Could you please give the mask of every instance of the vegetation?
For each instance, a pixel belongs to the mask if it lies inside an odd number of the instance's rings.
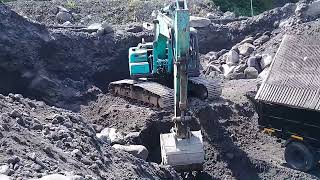
[[[218,6],[220,6],[220,9],[225,12],[226,11],[232,11],[236,13],[237,15],[241,15],[250,16],[251,14],[251,0],[211,0]],[[273,8],[276,4],[278,0],[252,0],[253,5],[253,9],[254,15],[256,15],[262,12]],[[296,2],[299,0],[287,0],[283,2]]]
[[[74,1],[68,0],[65,5],[66,7],[67,8],[72,10],[76,8],[76,3]]]

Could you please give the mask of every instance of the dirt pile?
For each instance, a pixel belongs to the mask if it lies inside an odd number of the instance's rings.
[[[2,30],[0,37],[0,65],[1,83],[6,85],[1,87],[0,92],[6,94],[11,93],[21,93],[28,97],[33,97],[44,101],[49,104],[74,110],[79,110],[79,106],[91,96],[89,90],[94,85],[104,90],[110,81],[127,77],[128,76],[127,63],[127,51],[130,46],[134,46],[141,41],[142,37],[148,38],[151,35],[135,25],[128,25],[119,29],[113,33],[106,34],[102,36],[97,36],[84,32],[75,32],[71,30],[59,29],[48,29],[41,25],[26,20],[4,5],[0,3],[0,26]]]
[[[162,179],[164,178],[173,179],[178,177],[171,169],[167,169],[154,164],[147,163],[124,152],[114,150],[108,145],[98,140],[96,136],[96,132],[88,121],[79,114],[56,108],[47,106],[43,102],[25,99],[20,95],[15,95],[11,94],[8,96],[0,96],[0,119],[1,137],[0,142],[1,146],[0,151],[0,163],[9,167],[6,173],[12,177],[22,177],[26,178],[41,177],[48,174],[57,173],[79,175],[88,179],[91,177],[95,179],[130,179],[149,178]]]

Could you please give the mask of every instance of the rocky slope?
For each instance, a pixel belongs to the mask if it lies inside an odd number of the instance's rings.
[[[96,136],[96,132],[90,123],[79,114],[70,112],[62,109],[47,106],[42,102],[28,99],[24,99],[21,95],[15,95],[11,94],[8,96],[0,96],[0,124],[1,131],[0,135],[1,139],[0,158],[2,173],[6,174],[12,177],[37,178],[48,174],[57,173],[68,175],[77,175],[87,179],[139,179],[143,178],[166,179],[174,179],[178,178],[177,174],[171,169],[160,167],[156,164],[148,163],[141,159],[138,159],[124,152],[115,150],[105,143],[99,140]]]

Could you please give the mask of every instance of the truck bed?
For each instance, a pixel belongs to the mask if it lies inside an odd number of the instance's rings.
[[[259,115],[259,119],[258,121],[260,129],[265,129],[265,128],[274,130],[274,135],[285,140],[289,139],[292,135],[296,135],[303,138],[303,140],[307,142],[312,146],[316,148],[320,148],[320,112],[304,109],[295,108],[287,106],[269,103],[261,102],[256,102],[256,108]]]

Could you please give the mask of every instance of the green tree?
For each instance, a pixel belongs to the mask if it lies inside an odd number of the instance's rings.
[[[220,6],[220,9],[225,12],[226,11],[232,11],[236,13],[237,15],[241,15],[250,16],[251,14],[251,0],[211,0],[218,6]],[[252,0],[253,4],[253,8],[254,14],[258,14],[262,12],[273,8],[274,7],[277,0]],[[297,0],[286,0],[286,2],[297,2]]]

